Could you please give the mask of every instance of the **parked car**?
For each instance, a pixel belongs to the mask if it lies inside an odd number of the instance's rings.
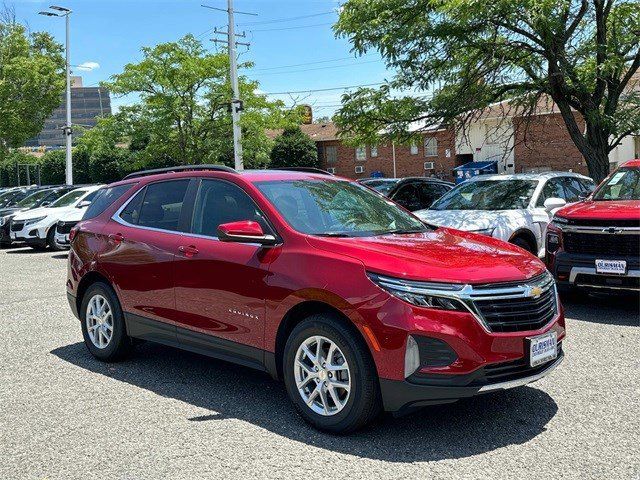
[[[10,207],[14,205],[21,200],[35,191],[39,187],[31,186],[26,187],[15,187],[7,191],[0,194],[0,209]]]
[[[249,366],[283,379],[289,396],[303,418],[318,428],[333,432],[349,432],[371,421],[381,409],[398,411],[528,384],[549,374],[561,362],[565,325],[554,282],[542,262],[511,244],[471,233],[431,227],[364,186],[344,179],[320,174],[268,170],[237,172],[227,167],[191,166],[136,174],[109,186],[100,205],[92,206],[72,230],[66,288],[71,309],[79,319],[85,344],[92,355],[105,362],[123,358],[134,344],[132,338],[151,340]]]
[[[540,257],[544,257],[544,239],[547,226],[556,211],[570,202],[575,202],[591,193],[594,187],[593,181],[585,176],[568,172],[550,172],[537,174],[492,175],[474,177],[458,185],[433,204],[429,209],[415,212],[417,216],[428,223],[478,233],[510,242]]]
[[[54,251],[62,248],[55,243],[55,227],[60,217],[77,208],[83,208],[89,205],[100,186],[87,186],[72,190],[59,198],[48,206],[30,210],[15,215],[10,223],[10,234],[12,241],[24,242],[34,249],[44,249],[48,247]]]
[[[18,202],[14,205],[0,210],[0,247],[6,247],[11,245],[12,241],[10,234],[10,220],[17,214],[32,209],[48,206],[60,197],[74,188],[69,186],[59,186],[57,187],[46,187],[33,190],[31,194]]]
[[[88,197],[75,208],[69,210],[59,216],[59,219],[55,227],[55,242],[58,248],[63,249],[68,249],[70,244],[69,237],[71,230],[83,217],[91,205],[104,193],[105,189],[104,187],[96,192],[92,198]]]
[[[371,188],[388,197],[411,212],[428,208],[438,199],[454,187],[453,183],[429,177],[409,177],[405,178],[375,178],[360,180],[361,183]]]
[[[562,209],[558,211],[548,229],[546,237],[547,265],[562,288],[569,290],[578,287],[601,290],[606,289],[612,291],[633,291],[640,292],[640,159],[625,163],[608,177],[588,199]]]

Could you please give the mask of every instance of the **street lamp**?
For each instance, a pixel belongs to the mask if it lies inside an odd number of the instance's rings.
[[[66,182],[69,186],[73,184],[72,162],[72,134],[71,109],[71,92],[70,69],[70,15],[72,12],[69,8],[53,5],[48,8],[56,12],[48,11],[42,11],[38,14],[51,17],[64,17],[66,26],[66,43],[65,47],[66,53],[66,124],[62,131],[65,136],[66,148]]]

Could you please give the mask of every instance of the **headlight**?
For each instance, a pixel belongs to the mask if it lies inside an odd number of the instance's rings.
[[[0,217],[0,226],[3,226],[9,221],[10,217],[6,216],[4,217]]]
[[[34,219],[29,219],[25,221],[25,226],[31,225],[39,222],[47,218],[46,216],[41,216],[43,217],[32,218]]]
[[[491,227],[491,228],[482,229],[478,230],[473,230],[470,232],[475,233],[489,236],[493,236],[492,235],[495,229],[495,227]]]
[[[378,275],[373,273],[368,273],[368,277],[378,286],[396,297],[408,303],[425,308],[432,308],[445,310],[468,311],[466,307],[455,297],[455,293],[460,292],[465,286],[454,284],[416,282]]]

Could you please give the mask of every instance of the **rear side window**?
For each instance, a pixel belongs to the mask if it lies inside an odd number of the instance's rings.
[[[135,225],[178,232],[178,228],[184,200],[190,180],[186,179],[155,183],[147,186],[140,192],[135,197],[121,212],[120,217],[127,222]]]
[[[92,194],[86,197],[85,200],[93,201],[83,216],[83,220],[94,218],[101,214],[133,186],[135,184],[127,184],[111,187],[107,187],[100,189],[95,192],[95,197],[91,198]]]

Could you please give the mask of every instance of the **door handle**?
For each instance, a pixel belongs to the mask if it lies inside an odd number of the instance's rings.
[[[187,246],[179,246],[178,250],[186,256],[191,257],[199,253],[199,250],[194,245],[191,245]]]
[[[113,241],[117,244],[121,243],[124,239],[124,237],[122,234],[118,233],[114,234],[110,234],[109,233],[108,238]]]

